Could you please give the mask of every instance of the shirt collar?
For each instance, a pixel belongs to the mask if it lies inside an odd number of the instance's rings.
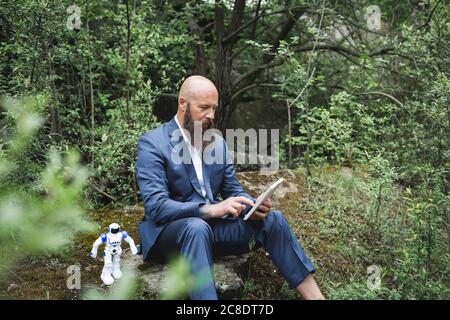
[[[176,123],[178,126],[182,134],[184,141],[190,145],[189,141],[184,131],[184,128],[182,128],[178,120],[176,114],[174,118],[176,122]]]
[[[182,134],[184,140],[187,145],[189,150],[193,150],[198,152],[198,150],[193,146],[185,133],[185,130],[187,129],[182,128],[178,120],[176,114],[174,118]]]

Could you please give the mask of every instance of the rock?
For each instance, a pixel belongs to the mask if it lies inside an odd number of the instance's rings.
[[[132,255],[129,250],[122,254],[121,264],[123,269],[132,269],[143,283],[142,296],[153,299],[158,297],[165,288],[165,281],[168,270],[168,266],[154,263],[143,262],[141,255]],[[240,293],[243,287],[243,281],[236,272],[236,269],[247,261],[249,255],[221,257],[214,260],[214,270],[217,292],[220,299],[236,299],[240,297]]]
[[[15,283],[12,283],[8,286],[7,291],[8,292],[12,291],[10,290],[14,290],[20,287],[19,286],[19,285]]]

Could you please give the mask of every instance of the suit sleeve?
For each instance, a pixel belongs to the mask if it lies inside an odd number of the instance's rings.
[[[137,181],[144,204],[146,218],[152,220],[158,225],[164,224],[179,219],[189,217],[200,217],[200,212],[199,207],[205,203],[193,202],[181,202],[170,199],[169,194],[169,187],[166,169],[166,162],[157,144],[149,135],[145,135],[140,138],[138,145],[138,151],[136,169],[137,173]]]

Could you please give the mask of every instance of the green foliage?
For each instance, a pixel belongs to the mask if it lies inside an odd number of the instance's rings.
[[[206,284],[205,280],[208,279],[203,275],[212,272],[208,269],[201,271],[194,276],[191,274],[191,263],[186,259],[182,257],[173,259],[169,264],[168,271],[164,283],[164,287],[161,294],[160,299],[167,300],[182,298],[186,297],[189,290],[197,290]]]
[[[448,198],[443,200],[439,192],[431,192],[428,190],[422,190],[414,194],[409,188],[403,197],[405,204],[405,214],[411,229],[408,231],[408,235],[405,239],[402,247],[397,253],[402,257],[394,263],[398,271],[394,275],[394,279],[402,290],[402,295],[406,298],[435,299],[439,298],[444,294],[449,294],[449,290],[445,283],[449,280],[450,273],[448,269],[449,261],[449,257],[445,235],[445,230],[441,230],[445,220],[445,213],[448,209]],[[444,269],[445,265],[447,270]]]
[[[2,98],[4,106],[9,106],[4,111],[0,117],[2,125],[2,146],[0,151],[5,157],[8,152],[10,157],[15,157],[15,161],[9,164],[16,169],[20,168],[20,170],[14,170],[14,181],[23,188],[29,189],[35,191],[38,184],[33,182],[38,180],[42,171],[44,170],[47,158],[42,151],[43,145],[47,140],[41,129],[43,122],[43,115],[45,115],[48,109],[48,102],[49,98],[47,94],[43,93],[32,97],[24,97],[20,99],[14,99],[7,97]],[[18,131],[16,127],[23,128]]]
[[[449,262],[448,249],[450,242],[448,210],[450,172],[449,168],[450,128],[449,98],[450,94],[448,47],[444,40],[449,37],[448,6],[434,2],[429,6],[436,7],[432,19],[412,26],[409,22],[397,26],[400,37],[374,36],[371,43],[364,43],[364,38],[354,43],[353,49],[365,51],[390,43],[396,48],[392,55],[379,57],[362,54],[356,62],[348,56],[342,60],[343,54],[319,52],[320,60],[313,56],[304,61],[302,56],[290,56],[291,63],[284,65],[280,77],[285,83],[277,95],[293,103],[294,127],[290,139],[294,145],[299,145],[303,165],[339,164],[352,167],[357,163],[368,164],[372,179],[366,182],[345,179],[331,182],[323,182],[323,176],[309,178],[314,184],[319,182],[320,199],[312,198],[310,210],[323,214],[319,223],[321,233],[328,237],[342,237],[335,247],[346,261],[351,258],[359,262],[382,264],[385,271],[382,290],[375,293],[365,288],[364,271],[352,270],[327,288],[330,298],[351,298],[424,299],[448,297]],[[343,76],[334,78],[328,94],[324,87],[327,83],[324,79],[334,72]],[[309,66],[311,60],[318,71],[313,75]],[[338,69],[345,69],[346,73],[340,73]],[[288,68],[289,65],[305,67]],[[345,239],[355,239],[356,244]],[[306,82],[309,76],[311,85]]]
[[[255,296],[255,294],[256,292],[258,296],[261,296],[257,293],[259,293],[263,292],[264,288],[263,289],[263,284],[257,282],[256,280],[249,278],[244,281],[243,292],[243,297]]]
[[[337,287],[330,287],[326,288],[327,294],[327,298],[333,300],[364,300],[387,299],[392,299],[396,300],[401,299],[401,294],[395,289],[389,289],[382,287],[382,288],[373,290],[368,288],[366,282],[364,281],[357,282],[357,280],[351,279],[351,282],[344,286],[335,285]]]
[[[383,27],[376,32],[369,32],[364,14],[371,1],[365,0],[356,2],[294,1],[247,2],[236,38],[226,38],[237,19],[232,19],[233,1],[223,1],[225,31],[222,56],[218,56],[215,3],[210,2],[154,1],[146,0],[130,2],[99,0],[81,3],[81,30],[69,30],[66,25],[70,1],[15,1],[0,2],[0,96],[33,97],[7,101],[8,110],[1,114],[0,169],[0,203],[6,249],[23,254],[41,254],[48,246],[60,250],[76,231],[85,229],[80,208],[70,205],[81,197],[80,189],[91,206],[139,201],[133,170],[138,136],[158,125],[153,110],[160,94],[176,92],[182,79],[194,70],[202,57],[206,73],[222,85],[221,98],[234,97],[235,102],[258,101],[264,106],[280,106],[280,114],[286,112],[286,104],[290,106],[292,131],[282,137],[282,165],[305,166],[310,183],[319,196],[311,199],[308,209],[321,215],[319,230],[331,243],[340,236],[335,249],[345,259],[383,264],[385,286],[378,292],[367,291],[364,280],[365,270],[346,270],[327,286],[331,298],[445,298],[445,286],[448,282],[448,250],[450,243],[448,208],[450,188],[450,65],[448,41],[450,37],[449,6],[446,1],[411,2],[379,1]],[[329,164],[355,168],[369,166],[370,180],[325,177],[313,171],[316,165],[326,171]],[[289,29],[289,22],[300,6],[307,11]],[[32,226],[43,230],[45,237],[37,241]],[[338,39],[336,34],[344,26],[349,34]],[[70,219],[75,228],[63,237]],[[230,73],[219,73],[221,67],[230,65]],[[90,170],[89,177],[78,161],[85,163]],[[201,36],[191,28],[198,24]],[[252,21],[257,13],[262,16]]]
[[[96,192],[100,189],[114,199],[113,202],[124,202],[126,197],[131,198],[133,195],[133,183],[135,175],[135,167],[137,144],[140,136],[145,132],[154,128],[158,123],[152,112],[154,97],[151,87],[150,82],[142,84],[140,89],[133,98],[129,106],[129,118],[122,111],[125,106],[108,110],[107,115],[108,119],[107,124],[97,127],[96,135],[102,138],[94,143],[94,147],[88,147],[89,152],[93,155],[90,165],[92,167],[89,184],[90,199],[98,201],[104,197]],[[121,103],[126,103],[122,99]],[[111,198],[106,200],[111,201]]]
[[[186,31],[186,20],[181,19],[176,23],[161,21],[157,24],[149,22],[159,20],[155,4],[151,0],[128,3],[99,0],[81,5],[80,11],[81,26],[79,30],[70,30],[65,26],[70,15],[66,10],[73,3],[68,1],[29,3],[25,1],[0,4],[0,10],[12,16],[17,12],[30,17],[42,17],[31,23],[23,19],[11,20],[2,16],[1,24],[5,26],[5,41],[1,37],[0,80],[0,94],[14,95],[19,94],[24,95],[29,94],[45,96],[48,102],[42,111],[43,125],[36,136],[29,151],[29,156],[22,160],[26,173],[20,177],[24,184],[31,185],[45,165],[45,155],[51,147],[65,153],[70,145],[75,145],[82,154],[82,161],[92,168],[86,194],[92,205],[116,202],[136,202],[138,198],[133,176],[137,139],[142,134],[158,125],[152,111],[156,97],[162,92],[173,91],[179,84],[192,60],[181,48],[190,45],[193,39]],[[167,14],[177,16],[177,10],[168,8]]]
[[[87,169],[79,165],[79,155],[71,150],[62,157],[58,152],[50,152],[49,161],[38,182],[42,195],[31,194],[25,191],[20,183],[15,180],[15,173],[23,170],[15,164],[22,157],[41,121],[36,111],[44,100],[27,98],[21,101],[8,99],[3,102],[8,114],[14,121],[17,127],[11,128],[9,137],[2,137],[1,145],[0,172],[0,234],[2,246],[0,253],[0,266],[9,268],[19,259],[26,255],[53,252],[71,243],[75,234],[84,231],[92,230],[93,225],[84,218],[82,209],[79,204],[82,189],[88,174]]]
[[[127,300],[135,298],[136,290],[138,286],[138,283],[134,273],[131,271],[127,270],[123,272],[122,278],[117,281],[112,288],[105,290],[98,288],[91,288],[84,291],[82,295],[84,300]]]
[[[334,267],[328,266],[326,261],[322,268],[328,270],[325,275],[319,275],[327,298],[336,299],[447,299],[449,294],[447,283],[450,275],[448,267],[450,260],[447,246],[446,231],[443,227],[448,209],[448,198],[441,198],[440,192],[430,192],[422,191],[414,193],[409,189],[402,191],[396,182],[398,178],[393,168],[389,167],[388,162],[379,157],[373,160],[367,170],[357,166],[350,176],[341,171],[333,172],[332,168],[319,172],[313,171],[314,175],[310,180],[311,195],[305,205],[304,212],[315,212],[318,216],[313,225],[303,222],[302,234],[305,227],[310,235],[319,234],[318,238],[309,239],[309,244],[329,260],[340,261]],[[372,265],[381,267],[381,285],[379,289],[372,289],[367,286],[368,276],[366,268]],[[292,221],[292,225],[296,225],[297,221]]]
[[[352,129],[351,125],[334,116],[327,110],[319,107],[309,112],[309,114],[302,115],[298,121],[302,121],[304,125],[299,128],[299,136],[293,138],[292,141],[295,146],[297,144],[308,148],[308,154],[310,161],[317,164],[332,163],[342,163],[346,158],[347,154],[351,148],[352,143],[351,138]]]

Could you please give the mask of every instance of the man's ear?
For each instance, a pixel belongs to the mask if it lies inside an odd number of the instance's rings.
[[[185,98],[181,96],[178,101],[179,105],[181,105],[181,109],[184,113],[186,110],[186,108],[187,102]]]

